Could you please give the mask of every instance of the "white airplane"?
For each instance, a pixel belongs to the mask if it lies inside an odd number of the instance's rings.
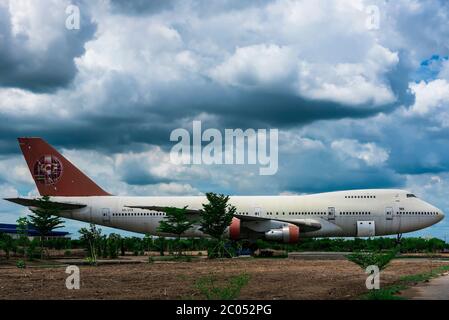
[[[418,198],[408,191],[384,189],[369,189],[341,191],[297,196],[231,196],[230,203],[238,209],[226,233],[232,240],[245,239],[253,240],[259,238],[287,243],[295,243],[302,237],[368,237],[406,233],[428,227],[442,220],[445,216],[440,209]],[[79,170],[55,149],[39,138],[19,138],[19,144],[40,194],[50,196],[50,200],[59,204],[61,209],[60,217],[87,222],[134,232],[160,236],[171,236],[157,231],[160,221],[164,219],[166,207],[182,208],[188,206],[188,214],[197,220],[203,205],[207,200],[205,196],[161,197],[131,197],[110,195]],[[36,198],[19,198],[4,199],[28,207],[35,207],[38,203]],[[183,234],[184,237],[207,237],[197,225]]]

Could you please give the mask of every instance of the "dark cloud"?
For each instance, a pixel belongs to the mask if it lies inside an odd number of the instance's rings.
[[[85,51],[84,44],[94,36],[96,26],[82,10],[80,25],[80,30],[67,30],[63,22],[60,26],[53,26],[63,29],[62,35],[50,41],[44,50],[40,49],[34,49],[29,47],[29,37],[25,34],[12,35],[11,16],[8,8],[0,5],[0,37],[1,41],[0,60],[0,85],[4,87],[13,87],[25,89],[37,92],[47,92],[56,90],[58,88],[67,86],[75,77],[77,70],[75,65],[74,58],[81,56]],[[63,7],[59,12],[63,17],[62,21],[65,20],[66,14]],[[57,12],[52,12],[52,14],[58,14]]]
[[[409,88],[409,84],[411,76],[411,70],[413,70],[410,60],[410,58],[406,52],[401,51],[399,54],[399,61],[397,65],[391,71],[387,73],[387,78],[391,88],[396,97],[397,97],[396,106],[402,105],[406,106],[410,106],[414,103],[415,99],[414,95],[410,92]]]
[[[145,0],[111,0],[112,7],[114,12],[118,13],[138,15],[145,14],[154,14],[166,10],[172,9],[174,5],[175,1],[173,0],[153,0],[149,1]]]
[[[130,185],[152,185],[162,183],[167,183],[172,182],[172,180],[155,176],[150,174],[146,171],[142,170],[139,170],[139,167],[130,167],[128,171],[127,169],[122,176],[122,181],[123,181]]]
[[[138,106],[130,104],[116,105],[111,104],[107,109],[111,112],[74,114],[73,118],[64,121],[53,115],[15,117],[8,115],[0,115],[0,121],[5,124],[0,128],[0,144],[3,153],[18,152],[15,139],[20,136],[41,136],[57,145],[69,148],[83,148],[100,150],[106,152],[118,152],[126,150],[138,150],[142,144],[152,144],[167,147],[173,145],[169,140],[171,131],[181,126],[191,131],[191,121],[184,125],[183,119],[201,119],[200,114],[216,115],[212,120],[203,120],[203,127],[228,128],[289,128],[307,124],[317,120],[349,118],[362,118],[369,117],[381,111],[387,111],[389,107],[373,108],[353,108],[334,103],[313,101],[293,96],[258,93],[249,93],[239,92],[227,93],[223,91],[209,97],[190,100],[179,94],[174,102],[169,96],[165,102],[158,103],[154,106]],[[111,110],[122,110],[119,114]],[[182,100],[191,102],[183,105]]]
[[[80,149],[93,149],[101,152],[108,153],[122,152],[127,150],[138,151],[144,148],[143,144],[166,145],[169,143],[169,138],[173,123],[165,122],[158,122],[159,118],[155,116],[120,118],[116,117],[98,116],[86,116],[86,118],[66,122],[56,119],[41,118],[37,122],[35,118],[13,118],[0,116],[0,121],[5,121],[0,130],[0,149],[2,154],[6,154],[19,153],[20,151],[17,146],[17,137],[26,136],[38,136],[44,138],[50,143],[60,148]]]
[[[384,129],[387,135],[383,138],[381,143],[386,146],[391,150],[389,166],[400,174],[442,173],[441,172],[449,171],[449,139],[445,136],[438,136],[430,130],[428,130],[431,126],[422,121],[415,119],[414,124],[405,122],[397,118],[396,127],[389,128],[385,127]],[[391,140],[387,139],[388,136],[395,138]]]
[[[159,177],[151,173],[149,168],[150,164],[141,157],[133,157],[131,156],[123,159],[119,164],[116,169],[121,175],[121,180],[125,182],[130,185],[135,185],[139,186],[148,185],[152,185],[160,183],[168,183],[172,180],[163,177]]]
[[[112,5],[113,12],[117,13],[135,15],[150,15],[173,9],[177,6],[182,6],[185,1],[179,0],[110,0]],[[268,4],[275,0],[221,0],[209,1],[195,0],[190,3],[190,5],[194,11],[198,13],[199,16],[217,14],[234,10],[242,10],[251,7],[260,7]]]
[[[281,190],[303,193],[325,192],[338,190],[353,189],[386,188],[401,187],[405,184],[405,179],[386,166],[369,166],[360,160],[356,160],[356,165],[349,163],[338,158],[334,150],[326,148],[318,151],[309,150],[299,151],[293,155],[280,156],[281,166],[277,178],[280,183]]]
[[[387,168],[398,174],[405,175],[436,174],[449,171],[449,129],[439,127],[433,116],[422,117],[410,116],[404,116],[402,109],[379,118],[371,118],[356,120],[347,119],[334,122],[313,124],[305,129],[306,133],[315,139],[323,139],[329,142],[335,137],[350,139],[356,139],[362,143],[375,143],[389,152],[389,157],[386,163]]]

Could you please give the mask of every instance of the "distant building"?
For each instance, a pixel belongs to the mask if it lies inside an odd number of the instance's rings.
[[[17,226],[19,225],[15,224],[4,224],[0,223],[0,233],[8,234],[14,238],[18,238]],[[65,237],[69,235],[69,233],[64,231],[51,231],[47,236],[47,238],[56,238]],[[31,225],[28,225],[27,234],[29,238],[39,237],[40,235],[38,231]]]

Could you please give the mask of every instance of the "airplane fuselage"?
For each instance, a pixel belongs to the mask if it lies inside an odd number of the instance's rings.
[[[378,236],[404,233],[418,230],[432,225],[440,221],[444,216],[441,210],[403,190],[379,189],[369,189],[331,192],[307,195],[277,196],[234,196],[230,197],[230,203],[237,208],[237,216],[247,217],[264,218],[264,220],[246,221],[241,233],[241,238],[260,238],[269,230],[274,230],[294,223],[298,220],[316,222],[322,226],[317,230],[301,230],[301,237],[341,237]],[[202,209],[202,204],[207,202],[206,197],[201,196],[181,197],[133,197],[111,196],[93,196],[91,197],[52,197],[54,201],[85,204],[86,208],[61,212],[62,217],[103,225],[114,228],[145,234],[170,236],[160,233],[157,229],[161,220],[165,218],[165,212],[130,207],[149,205],[171,207],[186,207],[196,210]],[[205,236],[197,226],[185,232],[184,237],[200,237]]]

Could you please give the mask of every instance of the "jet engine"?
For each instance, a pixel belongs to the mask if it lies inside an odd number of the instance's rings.
[[[288,225],[278,229],[272,229],[266,232],[265,233],[265,237],[267,240],[274,241],[278,241],[286,243],[297,243],[299,240],[299,236],[300,230],[298,226],[292,224],[288,224]]]
[[[231,223],[227,229],[227,234],[230,240],[236,240],[240,239],[241,226],[241,222],[240,219],[233,217]]]

